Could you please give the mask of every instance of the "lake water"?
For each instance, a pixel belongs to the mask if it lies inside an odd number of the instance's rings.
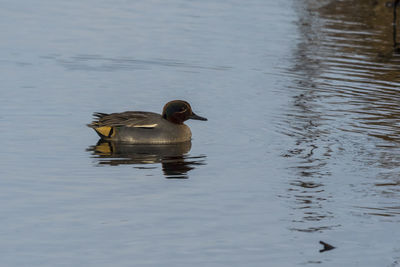
[[[6,1],[1,2],[0,17],[1,40],[0,45],[0,121],[2,140],[0,154],[0,253],[2,266],[388,266],[400,266],[400,93],[399,56],[393,49],[393,8],[384,1],[361,1],[357,0],[229,1],[124,1]],[[118,112],[128,110],[161,111],[164,104],[173,99],[188,100],[197,114],[208,118],[208,122],[188,121],[194,135],[191,142],[174,146],[148,147],[99,142],[96,133],[87,127],[93,112]],[[321,252],[320,240],[332,245],[335,249]]]

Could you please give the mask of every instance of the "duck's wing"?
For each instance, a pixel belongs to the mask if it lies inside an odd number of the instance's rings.
[[[161,117],[159,114],[150,112],[132,111],[128,111],[120,113],[113,113],[109,114],[103,113],[94,113],[95,120],[90,124],[88,124],[89,127],[94,128],[102,127],[107,126],[111,127],[120,126],[142,128],[153,128],[157,126],[158,122]]]

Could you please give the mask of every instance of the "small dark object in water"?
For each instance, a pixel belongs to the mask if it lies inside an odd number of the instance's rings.
[[[318,242],[324,246],[323,249],[322,249],[318,252],[322,252],[320,253],[334,249],[335,247],[329,244],[322,241]]]

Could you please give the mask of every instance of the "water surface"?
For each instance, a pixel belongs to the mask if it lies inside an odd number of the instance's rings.
[[[278,266],[398,266],[400,251],[398,228],[400,220],[398,90],[400,83],[398,72],[400,58],[393,48],[392,9],[381,1],[256,1],[143,1],[42,1],[32,4],[25,1],[3,1],[0,17],[3,38],[0,44],[1,95],[0,104],[0,124],[3,130],[0,167],[1,227],[0,255],[5,266]],[[190,102],[195,112],[208,118],[208,122],[188,121],[194,135],[192,142],[173,146],[134,146],[99,141],[94,131],[86,127],[93,112],[116,112],[130,110],[161,112],[163,105],[173,99],[184,99]],[[321,254],[321,240],[337,247]]]

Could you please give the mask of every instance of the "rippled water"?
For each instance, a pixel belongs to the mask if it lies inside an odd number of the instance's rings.
[[[190,2],[186,1],[79,1],[59,2],[41,0],[32,4],[25,1],[3,1],[0,16],[2,35],[0,46],[1,91],[0,108],[0,125],[3,129],[0,168],[1,228],[0,255],[5,266],[271,266],[399,266],[400,178],[400,133],[398,96],[400,56],[393,46],[393,7],[384,1],[331,0]],[[97,135],[86,126],[93,112],[115,112],[129,110],[161,112],[162,106],[171,99],[184,99],[190,102],[195,112],[208,118],[208,122],[188,121],[194,135],[191,142],[177,145],[141,146],[99,141]],[[336,249],[323,251],[320,241],[333,245]]]
[[[289,70],[294,79],[291,88],[293,95],[293,103],[280,123],[282,132],[296,139],[295,149],[290,148],[287,157],[293,156],[301,160],[296,167],[300,174],[308,179],[315,177],[321,178],[335,174],[332,165],[351,169],[363,181],[346,181],[355,186],[354,191],[362,191],[374,198],[379,194],[382,199],[372,205],[358,204],[363,212],[392,217],[399,214],[398,200],[395,196],[398,191],[398,164],[399,140],[397,136],[399,132],[398,117],[399,113],[398,98],[398,90],[400,83],[399,68],[399,55],[393,52],[390,23],[390,10],[380,5],[375,6],[349,1],[331,3],[320,8],[314,15],[302,5],[297,8],[301,12],[299,28],[300,35],[304,37],[297,47],[294,67]],[[370,211],[376,209],[380,212]]]

